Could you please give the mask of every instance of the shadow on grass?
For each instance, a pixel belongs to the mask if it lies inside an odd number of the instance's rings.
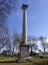
[[[16,61],[1,61],[0,63],[16,63]]]

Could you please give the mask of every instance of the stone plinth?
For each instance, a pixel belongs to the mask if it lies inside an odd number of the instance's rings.
[[[18,60],[16,61],[19,62],[30,62],[31,60],[29,58],[29,45],[27,44],[23,44],[21,45],[20,46],[20,55]]]

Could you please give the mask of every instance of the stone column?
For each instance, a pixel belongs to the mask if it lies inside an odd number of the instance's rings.
[[[27,43],[27,13],[26,8],[27,10],[28,5],[23,4],[22,8],[23,10],[23,24],[22,37],[22,44],[20,44],[20,55],[18,60],[16,61],[19,62],[29,62],[30,61],[29,56],[29,45]]]
[[[27,9],[28,5],[24,5],[22,6],[23,12],[23,24],[22,35],[22,42],[23,44],[27,44]]]

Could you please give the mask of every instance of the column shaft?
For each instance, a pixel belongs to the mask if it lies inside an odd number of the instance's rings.
[[[23,25],[22,36],[22,43],[25,44],[23,43],[27,44],[27,13],[26,9],[23,9]]]

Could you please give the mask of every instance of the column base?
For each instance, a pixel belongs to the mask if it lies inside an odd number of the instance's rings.
[[[19,59],[15,62],[30,62],[31,60],[29,57],[29,45],[27,44],[24,44],[20,45],[20,54]]]

